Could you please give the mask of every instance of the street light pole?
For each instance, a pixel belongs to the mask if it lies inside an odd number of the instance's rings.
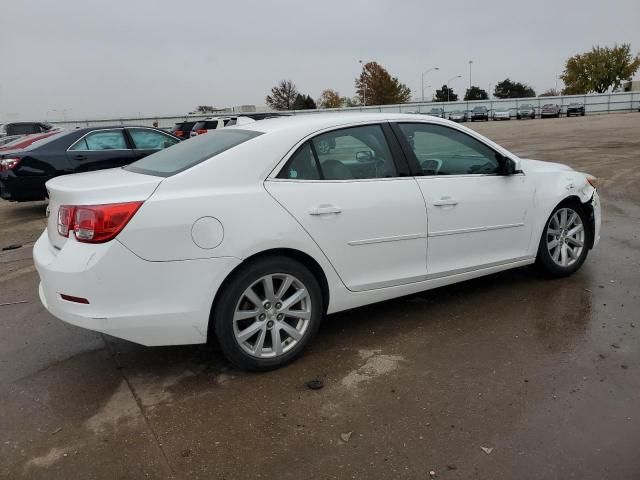
[[[363,102],[364,106],[366,106],[366,96],[367,84],[365,80],[364,85]],[[362,60],[359,60],[359,62],[363,69],[364,69],[364,65]]]
[[[423,103],[425,101],[424,92],[424,76],[428,73],[435,70],[439,70],[439,67],[434,67],[422,72],[421,77],[421,88],[422,94],[421,98]]]
[[[448,79],[446,84],[447,90],[447,102],[451,101],[450,100],[450,91],[449,82],[454,79],[463,77],[461,75],[457,75],[457,76],[452,77],[449,79]]]
[[[474,60],[470,60],[468,61],[469,67],[469,88],[470,90],[472,86],[471,77],[471,68],[473,61]]]

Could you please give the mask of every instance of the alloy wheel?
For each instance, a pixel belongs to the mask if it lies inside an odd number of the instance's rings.
[[[262,277],[248,287],[241,296],[235,308],[233,319],[233,332],[238,345],[249,355],[259,358],[272,358],[281,356],[291,350],[304,336],[310,323],[312,312],[311,295],[303,283],[293,275],[281,273],[274,273]]]
[[[579,260],[584,248],[585,236],[585,230],[584,225],[580,216],[576,211],[570,208],[562,208],[557,210],[548,222],[546,234],[548,251],[553,262],[562,267],[569,267]]]

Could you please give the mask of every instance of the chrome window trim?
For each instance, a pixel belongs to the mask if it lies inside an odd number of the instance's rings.
[[[120,131],[124,134],[124,127],[117,127],[115,128],[111,128],[97,129],[86,133],[82,137],[75,141],[72,145],[67,148],[66,152],[93,152],[116,151],[130,151],[133,149],[119,149],[97,150],[71,150],[75,145],[85,139],[89,135],[93,134],[97,132],[110,131]],[[126,143],[126,136],[125,141]]]

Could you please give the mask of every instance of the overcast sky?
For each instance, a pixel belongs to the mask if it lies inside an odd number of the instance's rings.
[[[450,84],[459,93],[469,85],[469,62],[472,58],[472,83],[485,89],[506,77],[531,84],[538,92],[554,87],[567,57],[598,44],[631,43],[634,53],[640,50],[640,0],[553,0],[431,1],[421,0],[200,0],[178,1],[152,0],[82,0],[2,1],[0,35],[0,119],[44,119],[71,118],[135,115],[183,114],[202,103],[221,107],[245,104],[264,105],[264,97],[279,79],[293,79],[299,90],[316,98],[324,88],[335,88],[343,95],[354,96],[354,79],[360,72],[359,60],[376,60],[412,89],[414,97],[419,97],[421,72],[436,65],[440,70],[426,75],[427,96],[453,76],[463,75]]]

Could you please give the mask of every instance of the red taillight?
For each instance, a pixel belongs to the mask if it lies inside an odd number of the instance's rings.
[[[20,163],[21,159],[22,158],[3,158],[5,159],[0,159],[0,172],[7,171],[8,171],[14,168]]]
[[[78,242],[93,243],[103,243],[111,240],[117,236],[127,224],[140,207],[143,202],[130,202],[115,204],[80,206],[72,206],[64,205],[59,208],[58,217],[58,233],[66,238],[72,229]]]
[[[209,131],[206,129],[197,129],[196,132],[199,136],[201,134],[205,134]]]
[[[184,132],[179,130],[172,133],[178,137],[182,137],[184,136]]]

